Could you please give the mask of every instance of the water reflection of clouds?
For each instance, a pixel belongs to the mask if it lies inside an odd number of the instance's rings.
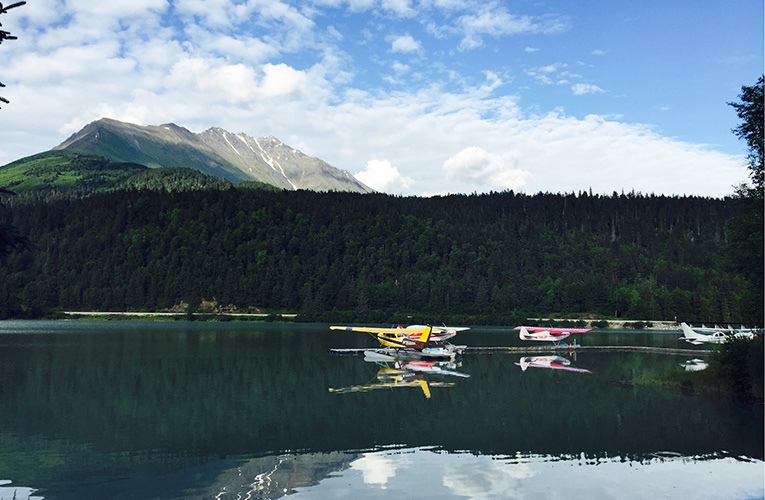
[[[656,456],[638,461],[617,457],[600,457],[596,460],[582,456],[521,455],[506,457],[439,452],[423,449],[368,452],[352,463],[349,470],[334,474],[317,485],[300,491],[296,498],[331,498],[346,491],[374,495],[375,490],[392,498],[396,497],[495,499],[503,498],[526,499],[538,498],[559,499],[591,497],[628,499],[660,498],[704,498],[708,499],[761,498],[765,496],[765,471],[762,461],[728,457],[696,458],[692,457]]]
[[[361,471],[363,478],[363,482],[367,484],[385,486],[389,479],[395,477],[396,473],[396,464],[393,458],[381,453],[364,454],[361,458],[351,463],[351,468]],[[398,466],[403,465],[399,462]]]
[[[459,455],[464,458],[455,462],[447,464],[444,471],[443,484],[456,495],[465,498],[495,498],[503,496],[516,498],[515,492],[520,491],[522,481],[533,476],[534,472],[527,463],[517,462],[506,462],[495,460],[472,460],[478,458],[471,455]]]
[[[8,480],[0,480],[0,499],[30,500],[43,500],[43,497],[39,496],[34,496],[33,494],[36,490],[32,488],[16,486],[12,486],[12,481]]]

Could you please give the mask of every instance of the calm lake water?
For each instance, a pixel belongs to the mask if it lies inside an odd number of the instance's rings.
[[[763,405],[744,405],[727,397],[624,384],[625,380],[685,362],[693,356],[620,352],[580,352],[574,357],[565,356],[568,370],[541,369],[522,362],[522,353],[468,354],[452,370],[468,376],[398,375],[360,357],[327,355],[328,348],[373,347],[373,339],[360,334],[330,331],[327,324],[301,324],[68,321],[0,321],[0,499],[162,499],[355,498],[653,498],[749,499],[765,497]],[[680,333],[600,330],[576,338],[583,345],[637,345],[678,347]],[[469,346],[521,346],[517,333],[509,328],[473,328],[453,339]]]

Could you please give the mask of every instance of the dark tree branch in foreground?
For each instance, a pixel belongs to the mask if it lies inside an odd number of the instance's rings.
[[[21,6],[26,4],[26,1],[20,1],[7,6],[3,6],[0,2],[0,14],[6,14],[10,9]],[[18,37],[13,36],[8,32],[0,29],[0,44],[5,40],[14,40]],[[0,26],[2,26],[1,22]]]
[[[26,1],[20,1],[7,6],[5,6],[0,2],[0,14],[6,14],[10,9],[21,6],[26,4]],[[16,40],[18,37],[11,35],[10,32],[0,29],[0,45],[3,41],[10,40]],[[9,103],[8,100],[0,96],[0,101],[5,103]],[[0,87],[5,87],[5,85],[0,82]],[[0,28],[2,27],[2,23],[0,23]]]

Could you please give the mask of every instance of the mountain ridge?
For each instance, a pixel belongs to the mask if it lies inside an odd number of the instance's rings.
[[[173,123],[145,126],[122,122],[109,118],[102,118],[87,125],[51,150],[99,155],[116,162],[143,164],[151,168],[172,167],[187,167],[237,183],[244,181],[258,181],[288,190],[306,189],[316,191],[345,191],[367,193],[375,191],[356,179],[348,172],[337,168],[318,158],[309,156],[271,136],[255,138],[243,133],[232,133],[220,127],[211,127],[197,134]]]

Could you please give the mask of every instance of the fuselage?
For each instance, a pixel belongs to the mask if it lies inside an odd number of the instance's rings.
[[[520,327],[519,338],[522,340],[548,341],[557,343],[566,338],[572,333],[569,332],[551,332],[550,330],[546,330],[531,332],[530,333],[526,327]]]

